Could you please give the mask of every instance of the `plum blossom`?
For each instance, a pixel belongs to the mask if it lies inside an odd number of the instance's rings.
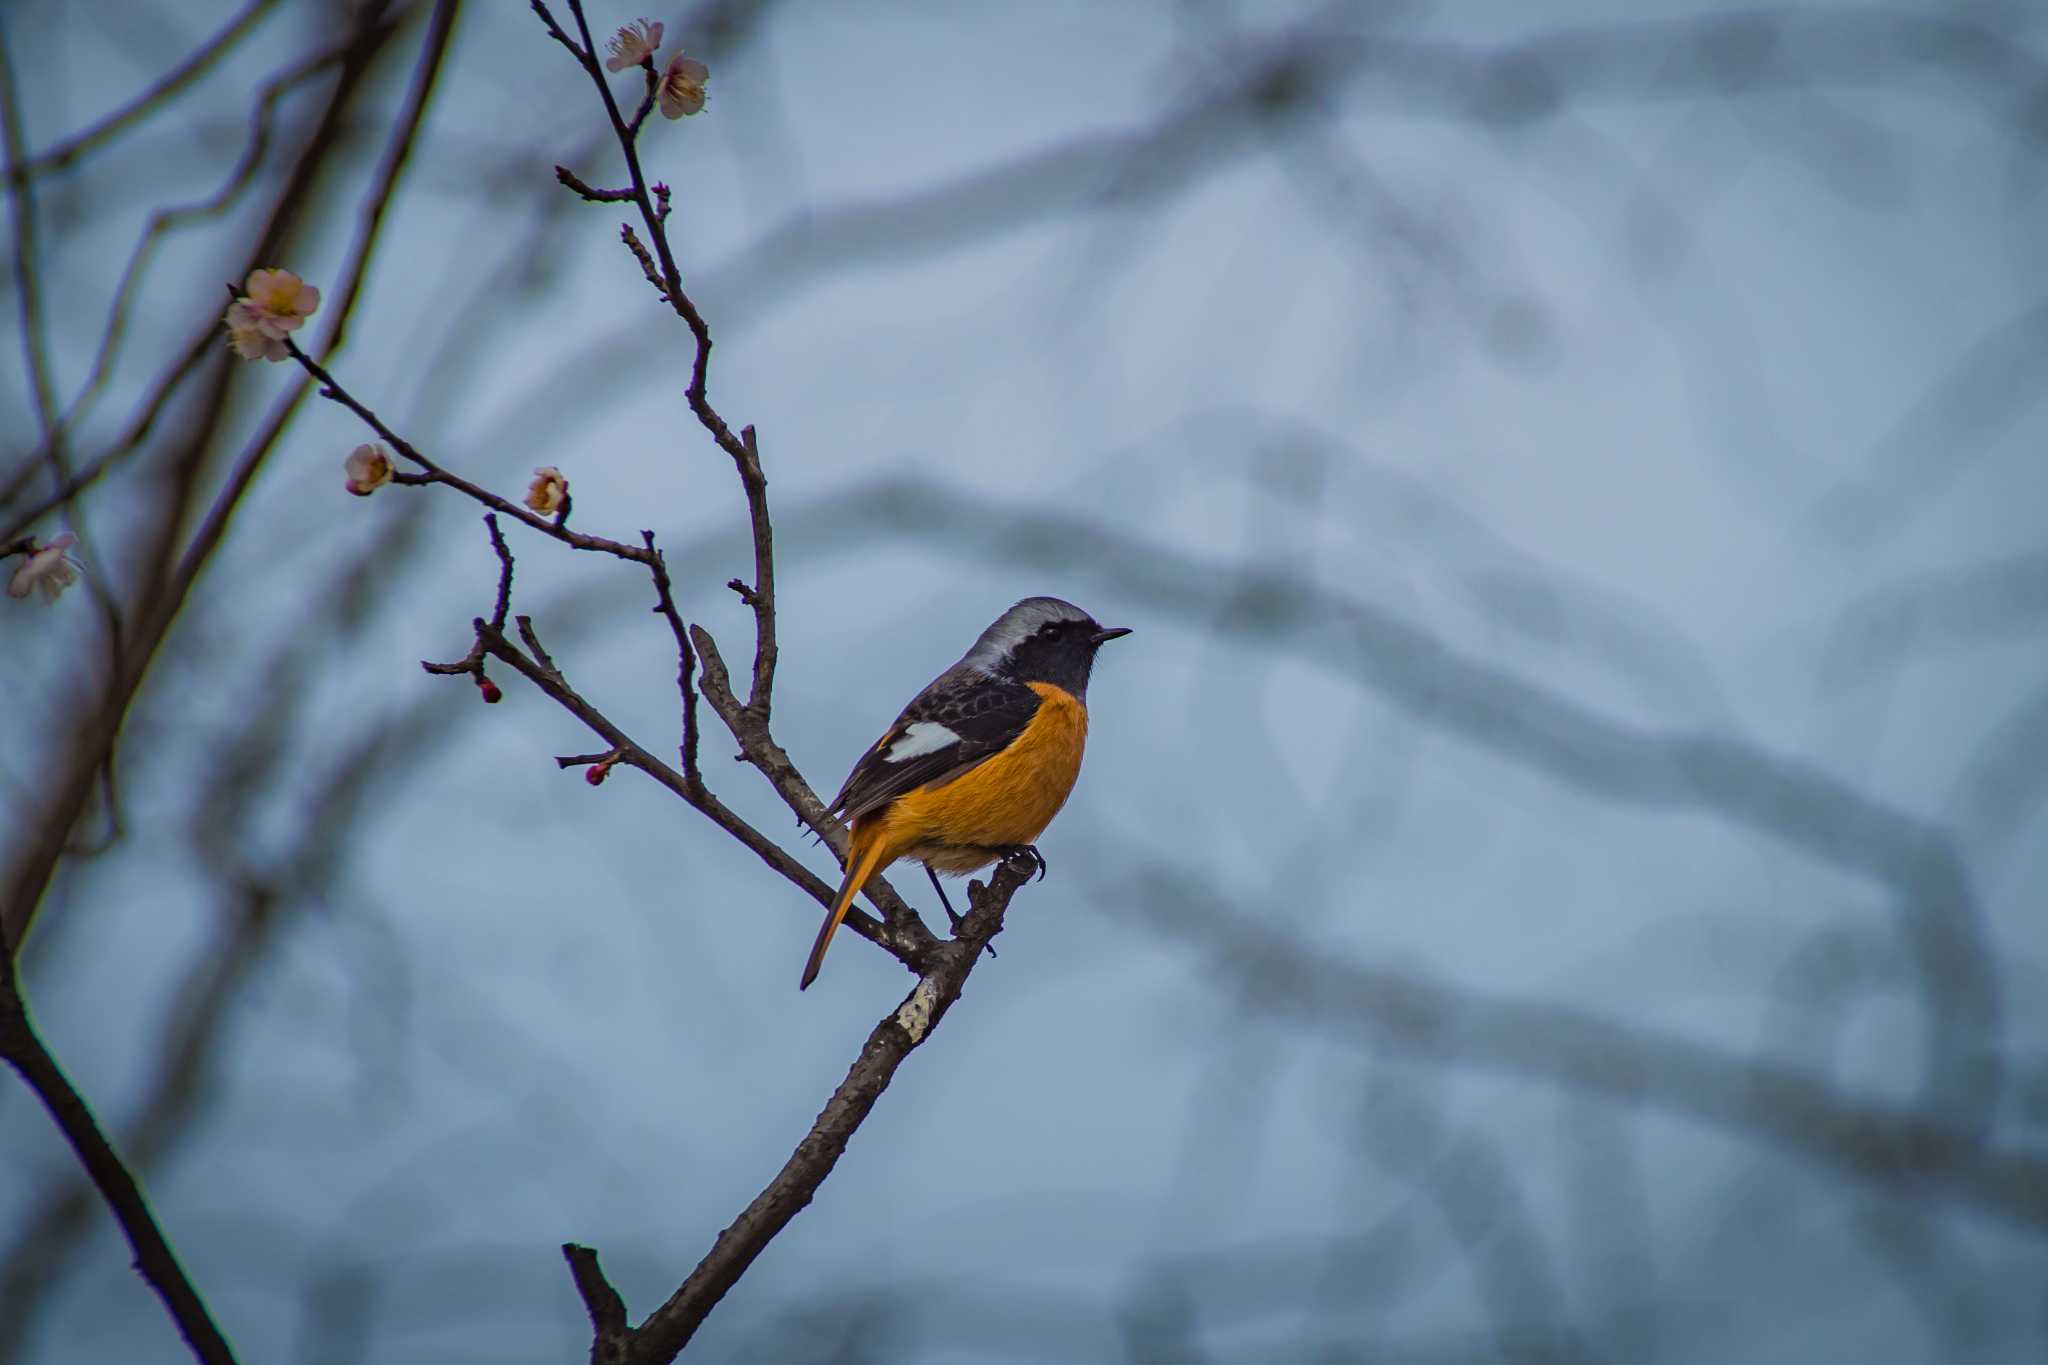
[[[282,335],[298,329],[320,304],[322,293],[289,270],[272,268],[253,271],[246,282],[244,300],[275,335]]]
[[[23,563],[17,567],[10,578],[7,589],[10,596],[23,599],[32,591],[39,591],[45,602],[54,602],[61,592],[76,581],[83,569],[67,553],[76,543],[76,536],[66,531],[40,546],[31,546]]]
[[[351,495],[366,496],[393,479],[394,471],[391,462],[381,445],[365,443],[357,446],[345,460],[345,488]]]
[[[237,356],[246,360],[284,360],[289,353],[281,336],[273,334],[256,310],[244,300],[238,300],[230,305],[225,318],[229,344]]]
[[[615,72],[637,65],[652,57],[661,45],[664,24],[642,18],[629,25],[621,27],[607,43],[609,55],[604,64],[608,70]]]
[[[282,360],[289,354],[284,339],[318,309],[321,292],[287,269],[267,268],[253,271],[246,280],[245,292],[230,305],[225,320],[232,349],[244,359]]]
[[[672,120],[697,113],[704,107],[706,96],[704,85],[708,77],[708,69],[703,63],[686,57],[680,51],[671,58],[663,72],[659,85],[658,96],[662,114]]]
[[[555,515],[567,504],[570,485],[557,467],[549,466],[536,469],[524,499],[526,507],[543,516]]]

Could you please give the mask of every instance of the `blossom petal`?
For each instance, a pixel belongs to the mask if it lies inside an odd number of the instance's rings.
[[[367,496],[377,488],[392,481],[394,474],[392,463],[381,445],[366,443],[357,446],[344,461],[345,490],[357,496]]]
[[[245,297],[230,305],[225,318],[229,343],[236,354],[244,360],[282,360],[289,354],[282,338],[289,328],[278,325],[276,320],[256,309]]]
[[[607,43],[607,49],[610,55],[605,62],[606,69],[615,72],[637,65],[653,55],[660,46],[664,27],[663,23],[642,18],[629,25],[621,27]]]
[[[47,603],[53,603],[62,592],[77,581],[82,571],[81,566],[65,552],[77,542],[73,533],[66,532],[31,550],[9,578],[7,593],[17,599],[25,597],[33,590]]]
[[[544,516],[555,515],[566,504],[569,490],[568,481],[555,466],[537,468],[524,499],[526,505],[537,514]]]
[[[702,86],[672,80],[664,82],[660,94],[660,104],[663,114],[671,120],[698,113],[704,107],[705,95]]]

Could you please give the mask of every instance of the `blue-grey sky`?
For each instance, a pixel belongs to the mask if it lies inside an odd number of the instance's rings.
[[[646,132],[646,169],[674,187],[674,244],[715,338],[712,400],[759,432],[780,534],[778,739],[828,792],[900,705],[1016,597],[1053,592],[1136,632],[1102,655],[1086,771],[1002,937],[820,1192],[713,1315],[693,1351],[712,1361],[2038,1359],[2045,1230],[1948,1190],[1873,1179],[1649,1084],[1636,1103],[1545,1065],[1536,1006],[1734,1060],[1795,1064],[1843,1101],[1919,1104],[2011,1153],[2042,1143],[2043,631],[2043,24],[2028,6],[1794,6],[1738,28],[1714,5],[778,5],[713,36],[660,16],[712,69],[705,114]],[[911,983],[884,953],[844,936],[809,993],[794,990],[816,907],[657,786],[624,770],[595,790],[551,760],[595,747],[572,719],[513,677],[495,709],[417,662],[461,655],[494,573],[474,508],[438,490],[341,491],[356,420],[323,403],[297,418],[195,593],[131,721],[120,844],[61,873],[28,952],[27,983],[49,1042],[116,1134],[142,1103],[187,985],[234,921],[231,872],[321,847],[338,863],[231,984],[190,1125],[147,1174],[160,1216],[246,1360],[581,1359],[589,1334],[556,1247],[594,1243],[636,1315],[655,1307],[788,1155],[873,1025]],[[683,403],[689,346],[617,242],[618,213],[564,196],[550,167],[616,179],[591,88],[522,5],[470,3],[336,373],[419,447],[510,496],[543,464],[571,479],[577,526],[667,545],[687,612],[743,660],[750,618],[722,583],[749,568],[738,482]],[[41,187],[42,281],[62,392],[83,384],[120,266],[151,208],[207,194],[235,160],[253,87],[320,41],[327,7],[283,5],[172,111]],[[515,532],[516,598],[580,690],[655,752],[677,743],[674,648],[633,571]],[[227,6],[26,3],[3,22],[28,147],[46,147],[132,96],[225,19]],[[179,1345],[108,1225],[53,1264],[17,1360],[173,1360]],[[78,592],[51,607],[0,601],[7,802],[25,810],[97,636]],[[158,365],[216,308],[248,215],[184,234],[144,278],[122,360],[80,448],[115,433]],[[419,34],[406,30],[315,227],[283,264],[330,287]],[[42,1112],[19,1087],[0,1091],[0,1238],[73,1172]],[[87,503],[87,570],[116,588],[137,570],[121,531],[151,491],[137,479]],[[400,749],[345,820],[310,805],[341,758],[380,730]],[[708,735],[707,774],[748,819],[796,838],[774,793]],[[1441,1048],[1387,1020],[1404,981],[1473,1002]],[[260,786],[218,767],[287,688]],[[246,374],[222,468],[290,375]],[[1955,850],[1963,888],[1928,881],[1917,839]],[[1285,57],[1292,104],[1243,97]],[[921,873],[893,879],[937,923]]]

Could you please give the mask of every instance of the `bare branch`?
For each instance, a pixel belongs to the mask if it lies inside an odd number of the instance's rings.
[[[320,395],[352,411],[399,454],[424,469],[425,479],[400,479],[407,484],[439,483],[450,487],[497,513],[513,518],[532,529],[579,550],[608,554],[637,563],[651,563],[650,552],[621,542],[568,530],[560,517],[544,517],[487,490],[435,462],[388,425],[383,419],[346,389],[326,368],[306,354],[289,336],[285,340],[289,355],[320,384]]]
[[[494,628],[502,630],[508,613],[514,570],[514,562],[499,527],[495,513],[487,513],[484,518],[492,547],[500,564],[500,572],[491,623]]]
[[[160,402],[207,357],[213,358],[211,386],[192,430],[176,441],[165,463],[178,494],[157,507],[155,524],[137,538],[146,548],[145,563],[162,563],[160,576],[146,585],[137,604],[138,623],[126,638],[101,694],[82,710],[71,761],[51,784],[51,798],[42,805],[39,822],[0,884],[0,920],[10,943],[19,944],[90,795],[95,777],[111,762],[124,719],[156,651],[178,617],[191,586],[218,545],[230,519],[305,392],[301,387],[279,401],[267,423],[245,448],[194,535],[179,548],[189,500],[198,497],[198,469],[227,410],[226,396],[232,384],[214,323],[210,321],[158,392]],[[304,188],[338,135],[343,112],[361,91],[371,60],[394,29],[365,19],[365,27],[352,34],[340,81],[277,195],[270,220],[261,231],[247,259],[258,263],[269,258],[279,237],[305,210]],[[416,136],[445,43],[422,58],[408,102],[393,131],[393,143],[405,143]],[[356,281],[367,269],[380,237],[381,214],[372,213],[352,243],[336,314],[344,317],[356,297]],[[402,156],[386,155],[385,174],[366,191],[366,204],[390,197],[404,164]],[[140,440],[154,417],[148,417],[129,439]],[[455,6],[445,0],[440,8],[452,14]]]
[[[38,252],[35,197],[28,176],[22,172],[27,155],[8,44],[0,39],[0,145],[4,147],[10,189],[9,202],[13,233],[13,281],[19,312],[19,332],[25,356],[31,393],[42,442],[42,458],[51,472],[53,483],[61,490],[70,474],[59,430],[59,417],[42,302],[43,271]]]
[[[230,52],[269,10],[273,8],[278,0],[251,0],[219,30],[152,85],[94,124],[12,167],[10,178],[15,182],[65,169],[156,112],[202,77]]]
[[[544,653],[530,654],[480,617],[472,622],[483,653],[503,660],[614,748],[618,762],[645,772],[746,846],[771,867],[822,906],[830,906],[834,888],[815,876],[800,862],[718,799],[700,780],[693,781],[647,751],[573,689]],[[913,971],[921,971],[941,945],[905,907],[905,921],[885,924],[856,910],[849,911],[846,923],[852,930],[889,951]],[[523,628],[530,634],[530,623],[520,618]]]
[[[675,1293],[637,1329],[622,1332],[600,1320],[600,1309],[617,1297],[597,1272],[595,1251],[585,1263],[572,1255],[571,1264],[597,1332],[592,1358],[647,1365],[674,1360],[709,1313],[771,1241],[810,1202],[903,1062],[928,1036],[956,1000],[982,952],[1002,929],[1003,915],[1012,897],[1031,877],[1033,868],[1020,859],[1000,865],[988,885],[970,883],[970,911],[963,919],[959,938],[938,947],[916,984],[897,1007],[876,1024],[848,1072],[802,1141],[771,1182],[716,1240],[712,1248]]]
[[[630,188],[615,190],[601,190],[589,186],[565,166],[555,165],[557,181],[587,201],[597,203],[608,203],[631,202],[634,191]]]
[[[30,1027],[15,975],[17,953],[99,775],[111,772],[126,717],[156,654],[181,613],[193,583],[220,543],[232,517],[306,389],[301,385],[274,405],[271,419],[242,453],[168,574],[147,580],[138,595],[140,623],[132,633],[112,632],[110,668],[98,695],[82,707],[64,767],[50,784],[49,797],[0,886],[0,978],[0,1028],[8,1058],[43,1100],[136,1249],[137,1265],[150,1280],[199,1360],[231,1363],[233,1355],[153,1222],[135,1181]],[[377,245],[384,206],[394,191],[432,92],[460,0],[440,0],[405,105],[394,125],[381,171],[367,191],[363,226],[352,242],[335,309],[335,337],[345,325]],[[298,193],[337,138],[340,114],[355,94],[390,28],[369,25],[351,34],[350,58],[321,119],[302,149],[253,255],[264,252],[281,226],[302,211]],[[217,362],[210,397],[190,436],[167,463],[174,495],[160,500],[154,530],[139,538],[166,559],[184,530],[187,500],[196,498],[204,455],[227,411],[228,371]],[[45,432],[45,451],[62,471],[57,430]],[[196,355],[173,373],[188,373],[198,365]]]
[[[171,231],[224,214],[253,183],[268,152],[278,106],[283,97],[330,68],[367,60],[365,34],[354,32],[275,75],[257,91],[243,153],[218,190],[203,199],[153,212],[128,260],[114,292],[109,318],[88,377],[60,420],[58,435],[78,425],[110,378],[145,271],[159,241]],[[206,360],[219,361],[218,326],[209,319],[165,369],[121,435],[69,477],[46,500],[10,515],[6,536],[24,529],[95,484],[117,465],[140,451],[176,394]],[[0,490],[0,506],[9,506],[20,496],[38,464],[31,461]],[[293,188],[302,188],[304,169],[326,145],[317,133],[302,153]],[[371,50],[394,31],[394,24],[380,20],[371,30]],[[279,215],[291,212],[293,201],[289,191],[274,200],[273,232]],[[247,259],[260,262],[264,253],[261,247]],[[341,99],[354,83],[350,80],[335,96]]]
[[[132,1175],[105,1137],[84,1100],[71,1085],[34,1030],[20,991],[11,950],[0,954],[0,1051],[43,1103],[119,1223],[134,1253],[136,1267],[157,1293],[195,1357],[205,1365],[234,1365],[234,1354],[171,1249]]]
[[[687,627],[676,606],[665,559],[656,548],[652,531],[642,531],[643,544],[653,558],[650,568],[657,595],[654,611],[662,616],[669,627],[677,649],[678,663],[677,685],[681,701],[682,740],[680,754],[685,778],[701,786],[702,780],[698,756],[700,738],[696,689],[694,683],[696,660]]]
[[[604,1277],[595,1248],[569,1243],[563,1245],[562,1250],[571,1270],[572,1277],[589,1313],[595,1340],[592,1357],[593,1363],[618,1360],[622,1352],[617,1343],[626,1337],[629,1331],[626,1308],[623,1299]]]
[[[775,594],[772,525],[767,508],[766,481],[759,457],[754,426],[748,425],[741,432],[742,456],[736,461],[746,494],[754,546],[755,581],[743,595],[756,617],[756,649],[747,710],[765,722],[770,710],[773,678],[778,655],[775,621]]]
[[[1996,1149],[1933,1106],[1864,1102],[1844,1094],[1823,1076],[1780,1063],[1734,1056],[1661,1030],[1613,1024],[1580,1007],[1481,995],[1400,971],[1349,962],[1275,936],[1272,917],[1237,910],[1198,880],[1161,864],[1119,889],[1118,903],[1206,951],[1217,971],[1236,975],[1255,963],[1259,976],[1244,982],[1266,1009],[1308,1021],[1360,1047],[1388,1046],[1428,1059],[1550,1080],[1615,1101],[1641,1103],[1755,1137],[1875,1184],[1915,1194],[1938,1188],[1962,1206],[2020,1228],[2048,1229],[2048,1158],[2037,1152]]]

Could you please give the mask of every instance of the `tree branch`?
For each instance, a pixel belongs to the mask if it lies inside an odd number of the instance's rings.
[[[705,1318],[765,1248],[812,1199],[904,1061],[926,1039],[955,1001],[984,949],[1000,931],[1010,898],[1030,879],[1033,870],[1021,861],[1001,864],[988,885],[970,883],[970,907],[956,939],[938,946],[927,969],[899,1005],[874,1026],[846,1075],[782,1169],[726,1230],[679,1288],[635,1330],[623,1328],[623,1305],[597,1268],[596,1251],[585,1248],[564,1248],[596,1331],[591,1360],[628,1365],[655,1365],[675,1359]]]
[[[1276,1015],[1303,1019],[1355,1047],[1391,1049],[1430,1061],[1534,1078],[1612,1100],[1652,1107],[1764,1141],[1862,1180],[1918,1197],[1938,1190],[1957,1203],[2023,1230],[2048,1229],[2048,1154],[1994,1146],[1935,1105],[1870,1102],[1846,1093],[1820,1073],[1769,1060],[1736,1056],[1666,1031],[1614,1024],[1583,1008],[1455,988],[1416,974],[1352,962],[1274,932],[1271,916],[1236,909],[1210,887],[1170,866],[1156,864],[1113,892],[1116,902],[1206,953],[1217,973],[1236,978]],[[1257,964],[1257,979],[1244,978],[1246,964]]]
[[[609,539],[568,530],[562,517],[544,517],[448,470],[421,452],[339,382],[326,368],[306,354],[289,336],[284,340],[289,354],[320,386],[320,395],[351,411],[402,456],[425,471],[424,477],[399,479],[410,486],[447,485],[496,513],[513,518],[537,532],[580,550],[609,554],[635,563],[652,563],[651,551]]]
[[[64,852],[66,839],[82,815],[96,776],[111,762],[128,712],[147,675],[154,654],[177,621],[194,582],[209,562],[244,494],[262,467],[299,401],[297,392],[284,398],[247,446],[182,551],[178,540],[198,491],[200,467],[230,406],[231,381],[215,322],[211,322],[159,392],[162,399],[205,357],[215,358],[213,387],[196,402],[199,415],[191,434],[173,443],[162,470],[177,494],[162,500],[155,524],[134,538],[145,546],[143,563],[162,563],[164,569],[138,591],[133,615],[139,623],[121,641],[106,683],[82,713],[65,771],[53,782],[35,831],[20,846],[13,865],[0,873],[0,920],[9,943],[19,946]],[[306,191],[336,140],[350,104],[362,91],[371,63],[394,30],[368,18],[350,41],[340,80],[275,199],[272,214],[246,259],[260,265],[306,211]],[[403,150],[417,135],[445,49],[445,40],[424,52],[407,105],[395,124],[382,174],[366,194],[365,227],[352,244],[336,316],[346,315],[380,240],[381,211],[373,207],[394,193],[405,162]],[[436,23],[451,22],[456,5],[444,0],[436,10]],[[147,432],[147,421],[126,440],[140,441]]]
[[[13,952],[0,953],[0,1052],[39,1097],[119,1223],[133,1251],[136,1267],[157,1293],[195,1357],[205,1365],[234,1365],[234,1354],[172,1251],[136,1182],[98,1126],[88,1106],[63,1073],[32,1026],[15,971]]]
[[[618,755],[616,762],[643,771],[728,833],[822,906],[830,906],[835,889],[819,878],[787,851],[728,807],[699,780],[693,781],[646,750],[573,689],[558,668],[522,648],[479,617],[472,624],[483,653],[501,659],[603,739]],[[855,909],[848,912],[846,924],[855,932],[884,948],[913,971],[925,971],[933,955],[944,946],[906,909],[907,921],[884,923]],[[531,619],[523,616],[514,618],[523,634],[532,637]]]
[[[11,168],[9,178],[14,184],[66,168],[154,114],[211,70],[275,5],[277,0],[250,0],[223,27],[149,87],[94,124],[29,157]]]

